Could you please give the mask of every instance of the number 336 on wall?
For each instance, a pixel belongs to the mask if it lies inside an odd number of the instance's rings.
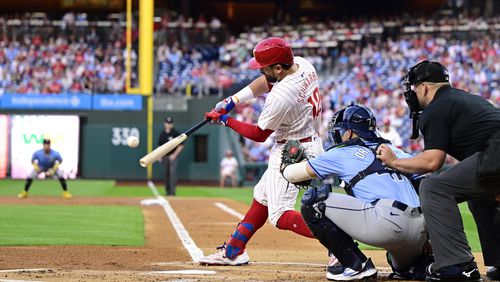
[[[140,139],[140,132],[138,128],[134,127],[113,127],[112,130],[112,134],[111,143],[115,146],[127,146],[127,140],[129,136],[134,136]]]

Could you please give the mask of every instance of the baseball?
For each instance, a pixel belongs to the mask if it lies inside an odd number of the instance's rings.
[[[138,137],[134,136],[129,136],[127,139],[127,145],[132,148],[134,148],[138,146],[139,145],[139,141]]]

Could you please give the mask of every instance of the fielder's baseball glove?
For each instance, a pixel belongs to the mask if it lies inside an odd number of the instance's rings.
[[[281,159],[280,172],[283,174],[284,169],[289,165],[299,163],[309,159],[305,151],[305,149],[298,140],[288,140],[282,150]],[[292,183],[299,187],[305,187],[310,186],[311,180],[301,181],[302,182]]]

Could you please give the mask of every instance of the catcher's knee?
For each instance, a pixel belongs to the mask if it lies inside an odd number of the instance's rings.
[[[323,201],[327,199],[329,194],[331,191],[331,186],[327,184],[319,188],[313,187],[307,190],[304,194],[301,200],[301,212],[304,219],[307,223],[314,221],[317,218],[324,217],[325,207],[326,207]]]

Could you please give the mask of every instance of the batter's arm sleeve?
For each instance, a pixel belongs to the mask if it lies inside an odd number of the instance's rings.
[[[263,142],[275,131],[267,129],[263,130],[259,127],[260,126],[248,124],[237,120],[230,117],[229,116],[227,121],[226,126],[228,126],[241,135],[254,141],[259,142]]]
[[[300,162],[300,163],[288,165],[284,170],[283,173],[284,178],[289,182],[293,183],[300,182],[311,179],[315,178],[316,176],[315,174],[306,162]]]

